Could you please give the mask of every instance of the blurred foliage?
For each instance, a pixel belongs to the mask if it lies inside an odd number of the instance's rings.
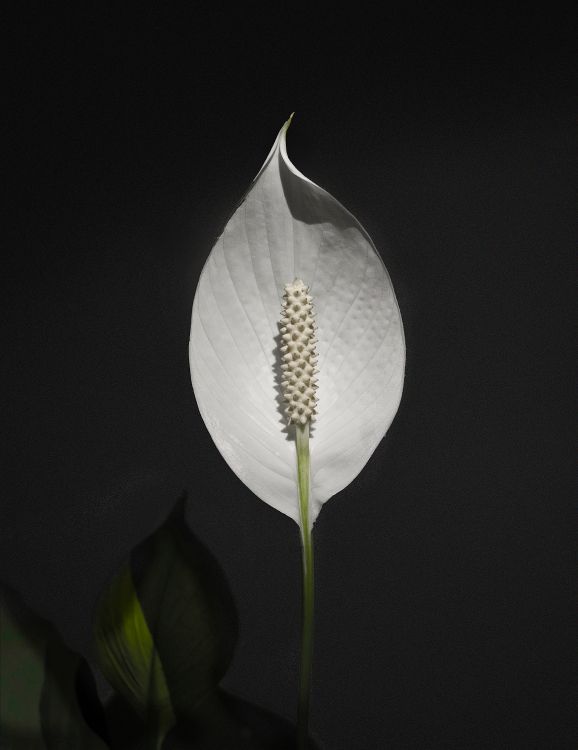
[[[49,623],[31,613],[19,596],[6,587],[2,587],[0,609],[0,728],[1,747],[7,750],[104,750],[108,745],[93,730],[87,721],[89,714],[92,722],[102,725],[102,710],[97,701],[93,677],[84,659],[66,647],[55,628]]]
[[[102,593],[95,612],[94,637],[98,666],[116,693],[103,707],[97,698],[93,674],[84,659],[67,648],[53,626],[33,614],[12,591],[3,588],[0,627],[0,734],[2,750],[237,750],[294,750],[296,742],[295,728],[286,720],[224,692],[219,685],[231,662],[237,638],[237,615],[230,590],[217,562],[185,524],[185,498],[181,498],[162,525],[131,552],[130,557]]]

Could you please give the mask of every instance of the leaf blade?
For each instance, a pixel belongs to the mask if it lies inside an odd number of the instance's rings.
[[[136,586],[144,613],[154,638],[165,672],[173,708],[177,718],[195,722],[199,708],[204,702],[213,698],[232,658],[237,632],[236,616],[231,595],[218,565],[187,527],[184,516],[185,505],[182,499],[162,526],[136,549],[133,555],[134,564],[138,567],[139,557],[144,564]]]
[[[162,664],[140,604],[133,582],[131,571],[127,566],[116,575],[101,599],[95,620],[95,643],[100,667],[108,681],[133,707],[148,727],[163,736],[174,723],[174,716]]]
[[[80,670],[88,668],[85,661],[77,654],[68,649],[53,626],[30,611],[18,596],[4,586],[0,588],[0,709],[0,736],[8,748],[20,748],[56,750],[76,750],[80,747],[90,750],[104,750],[108,745],[86,724],[78,699],[76,688]]]
[[[192,724],[205,722],[204,716],[209,706],[212,712],[218,703],[218,684],[230,662],[236,638],[236,624],[232,599],[218,566],[185,525],[183,498],[160,527],[132,551],[130,561],[115,577],[101,598],[95,619],[95,642],[100,665],[109,681],[149,725],[155,725],[165,733],[177,720]]]

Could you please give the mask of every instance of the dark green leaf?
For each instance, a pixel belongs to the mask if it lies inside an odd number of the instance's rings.
[[[86,722],[78,700],[77,685],[79,675],[88,669],[85,661],[65,646],[56,630],[51,624],[32,614],[17,596],[2,586],[0,606],[0,736],[6,750],[71,750],[104,750],[107,746],[103,740],[93,732]]]
[[[114,579],[101,598],[95,621],[95,641],[99,663],[104,674],[112,686],[130,703],[142,720],[149,734],[156,737],[159,743],[175,721],[162,664],[135,590],[130,569],[126,566]]]
[[[195,720],[200,713],[204,713],[203,704],[213,704],[218,685],[231,661],[237,633],[236,613],[230,592],[223,575],[215,560],[188,529],[184,516],[184,500],[181,500],[165,523],[133,552],[133,564],[138,595],[162,662],[175,713],[179,719]]]
[[[157,746],[175,720],[201,731],[217,726],[220,732],[230,721],[220,704],[218,685],[230,662],[236,638],[236,616],[231,596],[218,565],[187,528],[184,517],[184,500],[181,500],[164,524],[133,551],[130,562],[118,574],[102,596],[96,613],[95,638],[99,663],[107,679],[141,717],[144,731],[156,736]]]

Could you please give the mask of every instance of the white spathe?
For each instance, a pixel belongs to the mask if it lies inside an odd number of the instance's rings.
[[[401,316],[389,275],[366,230],[338,201],[299,172],[286,155],[287,120],[261,170],[213,248],[202,271],[194,299],[189,352],[192,381],[198,407],[215,444],[233,471],[259,498],[299,523],[296,457],[293,428],[288,428],[280,387],[279,326],[284,286],[298,277],[309,287],[316,311],[318,364],[317,419],[311,433],[311,517],[314,522],[324,502],[348,485],[362,469],[385,434],[396,413],[402,393],[405,361],[405,347]]]

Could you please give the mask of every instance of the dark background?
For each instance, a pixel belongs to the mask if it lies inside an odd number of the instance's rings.
[[[2,417],[5,434],[0,550],[0,575],[59,626],[72,645],[88,653],[92,610],[101,587],[134,545],[161,521],[183,489],[189,490],[189,525],[215,555],[231,584],[241,622],[238,649],[225,683],[232,692],[290,718],[294,717],[300,606],[299,545],[296,525],[254,497],[229,470],[212,443],[197,410],[189,378],[187,351],[190,309],[198,275],[214,240],[260,166],[285,118],[297,111],[289,136],[289,153],[302,172],[334,194],[365,225],[385,259],[398,296],[408,341],[405,394],[392,428],[361,475],[325,507],[315,528],[318,598],[312,726],[327,750],[574,749],[578,741],[576,717],[576,560],[570,473],[570,319],[574,296],[571,259],[576,237],[576,90],[573,19],[551,10],[488,11],[385,10],[382,17],[332,4],[304,10],[293,4],[189,4],[188,10],[144,1],[134,12],[118,4],[96,3],[93,9],[14,13],[9,24],[8,86],[2,106],[10,126],[2,147],[10,159],[3,240]]]

